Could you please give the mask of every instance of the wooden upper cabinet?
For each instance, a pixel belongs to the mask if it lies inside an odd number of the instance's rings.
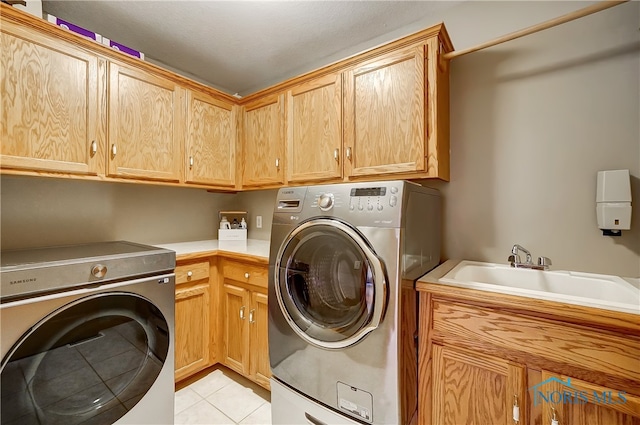
[[[386,174],[411,173],[425,170],[426,143],[425,132],[425,44],[395,51],[361,64],[346,71],[344,81],[344,123],[345,175],[352,177]]]
[[[152,181],[158,184],[202,186],[230,190],[272,188],[286,185],[351,180],[438,178],[449,180],[448,63],[439,57],[442,52],[453,50],[445,29],[441,24],[289,80],[240,101],[145,62],[128,57],[2,3],[0,32],[1,70],[0,166],[2,173],[31,174],[57,173],[61,176]]]
[[[242,182],[243,187],[252,187],[275,186],[284,184],[284,134],[285,114],[284,93],[261,98],[256,101],[248,103],[243,106],[242,128],[242,143],[243,147],[242,160],[243,177]]]
[[[189,183],[204,184],[213,186],[234,187],[236,182],[236,150],[237,106],[214,98],[205,94],[189,90],[187,94],[187,129],[185,145],[185,162],[186,176],[185,181]]]
[[[118,177],[173,181],[179,181],[181,177],[182,139],[184,132],[184,121],[183,112],[184,90],[173,81],[123,65],[111,62],[109,66],[109,128],[108,151],[109,175]]]
[[[99,90],[104,87],[104,60],[100,64],[97,56],[61,40],[32,31],[3,19],[1,27],[1,64],[2,74],[0,95],[2,104],[1,125],[1,152],[0,161],[2,168],[60,172],[93,175],[98,174],[104,168],[104,129],[98,119],[99,101]]]
[[[296,182],[319,181],[337,179],[342,178],[342,74],[334,73],[299,85],[287,92],[287,182]]]

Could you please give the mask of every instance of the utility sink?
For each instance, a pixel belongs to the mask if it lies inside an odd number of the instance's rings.
[[[510,294],[599,308],[636,314],[640,314],[640,279],[629,279],[616,276],[567,271],[546,271],[521,268],[514,268],[509,265],[468,261],[461,261],[445,275],[440,278],[438,282],[457,286]]]

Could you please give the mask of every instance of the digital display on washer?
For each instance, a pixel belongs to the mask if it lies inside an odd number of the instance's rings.
[[[385,196],[386,192],[386,187],[374,187],[370,188],[357,188],[351,189],[350,196],[357,196],[355,197],[364,196]]]

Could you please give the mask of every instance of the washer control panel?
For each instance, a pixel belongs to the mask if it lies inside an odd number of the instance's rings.
[[[311,188],[310,193],[313,196],[312,207],[317,208],[323,212],[329,212],[334,209],[341,210],[347,208],[348,213],[368,213],[380,215],[380,213],[392,213],[393,210],[397,209],[398,203],[399,187],[394,185],[380,186],[365,186],[359,185],[362,187],[337,187],[329,188],[325,187]]]
[[[386,210],[393,209],[398,205],[398,186],[381,186],[379,187],[366,187],[352,188],[350,191],[350,200],[349,207],[350,211],[357,212],[381,213]]]
[[[391,227],[399,225],[406,182],[399,180],[395,181],[364,182],[283,188],[279,190],[277,197],[273,224],[285,224],[298,223],[312,217],[321,216],[329,216],[344,220],[355,226],[372,226]]]

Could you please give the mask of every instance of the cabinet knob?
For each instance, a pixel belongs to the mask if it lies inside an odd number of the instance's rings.
[[[276,168],[279,168],[279,163],[280,165],[279,158],[276,158],[275,163]]]
[[[248,279],[249,279],[250,275],[250,273],[246,272],[244,275],[245,278]]]
[[[97,152],[97,143],[94,139],[91,144],[91,156],[94,156]]]
[[[194,159],[193,156],[190,156],[189,159],[189,166],[190,168],[193,167],[194,163]]]
[[[188,271],[187,274],[188,277],[192,277],[193,276],[193,272],[192,271]]]
[[[111,148],[112,157],[115,157],[117,153],[117,149],[115,144],[113,144]]]
[[[346,150],[346,156],[348,160],[351,160],[352,156],[352,152],[351,147],[348,147]]]
[[[245,316],[244,314],[245,306],[243,306],[240,308],[239,315],[240,319],[243,320],[244,320]]]

